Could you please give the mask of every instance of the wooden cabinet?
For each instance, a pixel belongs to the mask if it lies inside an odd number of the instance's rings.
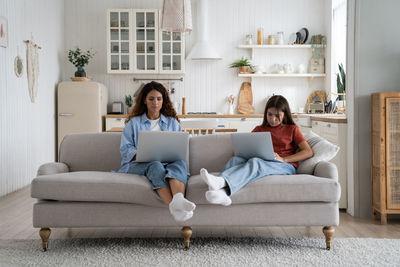
[[[160,13],[158,9],[109,9],[107,12],[107,73],[129,73],[152,74],[173,74],[184,73],[185,66],[184,61],[185,52],[184,35],[178,32],[168,32],[160,30]]]
[[[387,93],[375,93],[371,95],[371,170],[372,192],[372,206],[375,220],[380,212],[381,217],[381,224],[387,224],[387,214],[400,214],[400,92],[389,92]]]
[[[347,209],[347,123],[336,123],[328,122],[313,120],[312,125],[311,131],[312,131],[332,143],[338,145],[340,149],[336,156],[330,161],[336,165],[338,169],[339,182],[341,186],[341,197],[339,203],[339,208]]]

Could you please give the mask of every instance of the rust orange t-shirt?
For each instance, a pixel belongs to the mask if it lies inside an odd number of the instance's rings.
[[[299,144],[306,140],[300,131],[297,125],[284,125],[280,125],[275,127],[266,127],[258,126],[254,128],[252,132],[270,132],[274,149],[277,154],[283,158],[284,157],[295,154]],[[292,165],[297,168],[299,164],[296,162],[291,162]]]

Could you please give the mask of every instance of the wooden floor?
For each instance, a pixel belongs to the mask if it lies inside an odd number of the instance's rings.
[[[30,197],[30,187],[28,186],[22,189],[8,195],[0,198],[0,239],[39,239],[38,229],[32,228],[32,207],[36,200]],[[225,236],[238,237],[323,237],[322,227],[217,227],[213,228],[197,227],[193,227],[193,233],[192,237],[201,236],[221,237]],[[181,237],[181,227],[157,228],[66,228],[52,229],[52,231],[50,239],[61,238],[88,238],[111,237]],[[400,238],[400,219],[388,219],[388,225],[381,225],[379,220],[355,218],[344,212],[340,212],[340,226],[336,227],[336,231],[333,237],[361,237],[384,238]]]

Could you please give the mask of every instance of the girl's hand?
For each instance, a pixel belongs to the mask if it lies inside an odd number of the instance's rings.
[[[283,158],[279,156],[280,155],[274,152],[274,156],[275,160],[278,160],[284,162],[284,159]]]

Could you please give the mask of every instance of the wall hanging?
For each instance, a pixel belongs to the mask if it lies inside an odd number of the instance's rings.
[[[0,46],[3,47],[7,47],[8,43],[8,34],[7,19],[4,17],[0,17]]]
[[[17,77],[21,77],[23,72],[23,61],[21,57],[19,55],[19,48],[17,45],[17,55],[14,61],[14,70]]]
[[[27,44],[26,57],[28,85],[30,98],[32,103],[34,103],[37,95],[38,87],[39,65],[39,57],[38,50],[42,48],[41,47],[37,45],[30,40],[25,40],[26,46]],[[32,36],[31,39],[33,39]]]

